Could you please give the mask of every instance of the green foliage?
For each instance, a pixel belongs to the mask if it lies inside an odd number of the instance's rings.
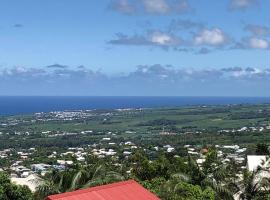
[[[270,135],[268,129],[261,132],[249,132],[219,133],[218,130],[225,129],[238,129],[244,126],[264,126],[270,122],[269,116],[269,105],[249,105],[190,107],[172,108],[136,110],[117,112],[114,110],[90,111],[94,116],[84,119],[76,119],[70,121],[52,120],[31,122],[36,119],[33,115],[25,116],[15,116],[11,118],[20,122],[15,125],[0,127],[0,131],[4,133],[10,133],[7,135],[3,133],[0,137],[0,149],[11,148],[23,148],[36,147],[53,148],[58,147],[62,148],[82,146],[91,143],[98,143],[106,131],[119,132],[117,142],[122,138],[131,138],[135,143],[139,143],[143,145],[157,145],[165,142],[176,147],[182,146],[188,142],[190,144],[200,144],[202,145],[211,143],[218,144],[230,144],[234,143],[245,144],[251,144],[255,141],[262,143],[270,143]],[[183,134],[177,134],[172,137],[168,136],[162,136],[156,137],[162,129],[164,125],[165,130],[180,133],[191,132],[187,135]],[[65,132],[78,133],[77,135],[50,137],[45,134],[41,134],[42,131],[51,131],[52,134]],[[104,113],[109,113],[113,114],[107,119],[109,123],[103,123],[104,119]],[[9,123],[9,117],[2,117],[0,123]],[[27,131],[30,135],[15,135],[14,131],[23,133]],[[78,134],[86,130],[93,130],[92,134]],[[137,133],[125,133],[126,130],[131,130]],[[50,118],[48,113],[44,118],[45,120]],[[194,133],[197,131],[202,131],[202,133]]]
[[[0,199],[3,200],[33,200],[33,196],[29,188],[25,186],[19,186],[12,183],[11,182],[9,177],[6,173],[2,172],[0,172]]]
[[[33,163],[43,163],[55,164],[58,158],[47,158],[54,151],[61,153],[68,147],[83,147],[89,144],[99,143],[109,130],[117,135],[111,139],[117,144],[122,143],[128,140],[140,145],[141,149],[147,149],[147,151],[136,152],[131,158],[127,159],[120,153],[119,158],[114,156],[115,162],[107,158],[101,159],[94,157],[86,157],[86,165],[75,165],[63,171],[53,171],[47,176],[35,195],[36,199],[42,199],[51,194],[60,193],[86,187],[104,184],[130,177],[125,171],[132,169],[131,178],[135,179],[148,189],[164,199],[178,200],[186,199],[190,200],[201,199],[232,200],[232,195],[241,190],[241,197],[246,200],[269,198],[269,180],[264,179],[257,184],[253,184],[257,174],[245,173],[243,183],[239,186],[237,174],[242,169],[233,161],[225,165],[220,162],[215,148],[209,147],[204,164],[199,167],[195,161],[187,155],[187,150],[181,147],[186,144],[208,146],[212,144],[254,144],[254,140],[260,144],[252,148],[252,154],[269,155],[269,150],[267,146],[270,141],[269,129],[259,132],[246,131],[243,135],[243,132],[221,133],[217,131],[223,129],[236,130],[244,126],[265,126],[270,123],[269,115],[270,105],[238,105],[234,106],[219,106],[149,109],[137,111],[119,112],[110,110],[102,111],[93,111],[93,117],[68,121],[54,120],[31,122],[34,117],[29,115],[26,119],[30,122],[22,122],[15,125],[0,128],[2,133],[9,132],[0,136],[0,148],[22,148],[36,147],[37,151],[33,152],[29,159],[22,164],[28,166]],[[28,188],[14,185],[9,180],[8,176],[0,173],[0,199],[7,200],[11,199],[32,200],[32,195]],[[168,143],[175,147],[175,152],[169,154],[165,153],[161,154],[154,149],[155,145],[160,147]],[[0,160],[0,167],[9,167],[14,160],[18,160],[18,155],[12,151],[12,156]],[[79,133],[76,135],[53,136],[53,134],[65,132]],[[163,128],[169,132],[176,132],[176,135],[159,135]],[[14,131],[21,132],[29,131],[31,135],[15,135]],[[117,152],[123,152],[126,147],[122,146],[115,147]],[[79,134],[86,130],[93,130],[92,134]],[[101,148],[110,149],[110,145],[103,143]],[[110,112],[110,116],[104,122],[104,114]],[[42,131],[51,131],[52,135],[41,134]],[[71,156],[62,159],[72,160],[76,158]],[[7,119],[3,118],[1,122],[5,123]],[[182,156],[175,158],[175,154]],[[117,163],[117,167],[112,166]]]
[[[190,177],[190,182],[195,185],[202,185],[203,181],[206,177],[204,173],[199,167],[195,161],[190,157],[189,156],[188,163],[188,174]]]
[[[44,183],[39,186],[35,194],[36,199],[43,199],[49,195],[54,194],[77,190],[77,189],[84,188],[111,183],[116,181],[120,181],[125,178],[118,173],[111,171],[104,165],[100,165],[95,164],[86,166],[78,165],[74,166],[74,167],[64,171],[58,171],[54,170],[49,174],[48,174]]]
[[[137,152],[132,156],[131,160],[132,162],[136,162],[136,164],[133,168],[132,172],[134,176],[138,179],[142,181],[146,180],[151,181],[152,179],[161,177],[167,180],[170,178],[171,174],[174,174],[180,172],[186,172],[187,167],[183,159],[179,158],[169,158],[165,155],[164,154],[160,154],[157,159],[153,161],[149,161],[149,160],[143,152]]]
[[[145,188],[154,193],[158,195],[159,197],[161,194],[161,190],[160,190],[162,185],[164,185],[166,181],[166,179],[162,177],[156,177],[158,178],[154,178],[151,180],[140,181],[140,182]]]
[[[240,197],[242,200],[269,200],[270,194],[270,189],[269,191],[270,185],[270,179],[265,177],[259,178],[258,178],[263,170],[264,169],[258,169],[252,172],[245,171],[244,174],[244,176],[241,187],[243,188],[243,192],[242,190]]]
[[[180,183],[175,186],[175,193],[179,200],[214,200],[215,198],[215,192],[209,187],[208,187],[204,190],[202,190],[202,188],[200,186],[196,185],[195,186],[187,183]]]
[[[258,145],[257,143],[256,150],[256,154],[259,155],[269,155],[270,153],[269,149],[267,144],[263,143],[259,143]]]
[[[203,164],[204,173],[208,174],[213,172],[214,169],[218,163],[218,160],[217,153],[216,149],[210,148],[208,151],[205,161]]]
[[[162,186],[161,191],[160,197],[164,200],[214,200],[215,198],[215,193],[213,189],[209,187],[207,187],[204,189],[197,185],[192,185],[192,184],[181,181],[179,182],[175,180],[177,179],[172,179]]]

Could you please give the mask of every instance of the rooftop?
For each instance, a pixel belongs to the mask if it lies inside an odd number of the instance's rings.
[[[257,169],[259,167],[257,166],[262,166],[265,161],[266,163],[266,156],[264,155],[248,155],[247,157],[248,169],[249,171],[253,171]]]
[[[60,194],[52,195],[47,198],[47,200],[159,200],[159,198],[150,192],[135,181],[133,180],[127,180],[129,181],[124,181],[116,183],[100,186],[79,190],[73,192],[69,192]]]

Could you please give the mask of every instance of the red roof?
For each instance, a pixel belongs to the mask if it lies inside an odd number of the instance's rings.
[[[160,200],[159,198],[149,191],[133,180],[127,180],[129,181],[125,181],[111,184],[84,189],[60,194],[52,195],[47,198],[47,200]]]

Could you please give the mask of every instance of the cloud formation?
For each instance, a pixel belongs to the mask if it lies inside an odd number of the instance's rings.
[[[243,38],[240,42],[235,43],[235,45],[231,48],[236,49],[252,49],[269,50],[270,48],[270,44],[268,40],[260,37],[250,36],[252,37],[247,37]]]
[[[117,33],[115,38],[106,43],[113,45],[141,46],[160,47],[165,50],[172,50],[182,52],[190,52],[196,54],[207,54],[219,50],[232,50],[236,49],[249,50],[255,49],[264,50],[270,50],[270,28],[266,26],[254,24],[246,24],[242,29],[243,36],[239,39],[235,39],[221,28],[210,26],[202,22],[185,19],[174,19],[164,28],[149,30],[145,30],[141,33],[137,33],[133,35],[129,35],[122,33]]]
[[[112,9],[119,12],[126,14],[134,14],[136,10],[135,9],[134,5],[131,4],[129,0],[115,0],[111,2],[110,7]]]
[[[151,14],[164,14],[177,13],[181,13],[185,12],[189,9],[189,5],[187,1],[185,0],[172,1],[166,0],[142,0],[144,9],[145,9],[145,12]]]
[[[112,45],[143,46],[154,47],[159,47],[164,50],[172,50],[182,52],[190,52],[196,54],[207,54],[219,50],[232,50],[236,49],[249,50],[255,49],[268,50],[270,45],[270,27],[262,25],[249,23],[242,28],[242,37],[234,38],[233,32],[228,33],[229,31],[217,25],[209,25],[206,23],[198,21],[193,21],[189,19],[175,19],[171,18],[167,26],[158,26],[150,29],[144,26],[142,31],[136,31],[136,34],[128,34],[121,32],[116,34],[116,37],[106,42]],[[191,9],[188,0],[113,0],[111,8],[113,9],[126,14],[140,14],[165,15],[185,12]],[[259,5],[259,0],[229,0],[229,8],[232,10],[244,10]]]
[[[195,44],[198,45],[203,45],[218,46],[222,46],[226,44],[228,40],[226,35],[225,34],[221,29],[217,28],[212,28],[214,29],[205,29],[203,30],[195,36],[194,41]]]
[[[255,24],[247,24],[243,29],[244,31],[249,33],[249,36],[245,36],[239,41],[235,42],[233,47],[231,48],[234,49],[244,49],[248,50],[252,49],[269,50],[270,48],[270,40],[269,42],[270,29],[269,27]]]
[[[254,49],[268,49],[269,47],[269,42],[268,40],[254,37],[250,37],[252,38],[249,38],[249,46]]]
[[[258,3],[258,1],[256,0],[230,0],[230,4],[229,8],[233,10],[245,10],[252,7],[257,5]]]
[[[249,24],[245,26],[244,29],[244,30],[249,31],[252,35],[257,36],[266,36],[270,34],[270,28],[265,26],[257,25],[253,24]]]
[[[207,26],[205,24],[201,22],[193,21],[185,19],[180,19],[174,20],[176,19],[172,20],[171,21],[169,25],[168,30],[171,32],[179,31],[196,30],[201,30]]]
[[[187,0],[112,0],[109,7],[113,10],[124,14],[141,14],[160,15],[177,14],[181,14],[186,12],[190,10],[190,6]]]
[[[173,47],[177,46],[181,44],[181,39],[171,34],[165,32],[159,31],[147,31],[147,35],[138,35],[128,36],[124,34],[120,33],[116,34],[116,39],[114,39],[108,42],[109,44],[118,45],[124,45],[143,46],[149,46],[166,48]]]
[[[108,95],[198,95],[248,95],[253,96],[255,91],[259,95],[265,95],[265,87],[270,88],[270,69],[233,67],[220,69],[211,68],[207,69],[182,68],[178,68],[168,65],[157,65],[141,65],[136,67],[134,71],[116,76],[111,76],[99,71],[94,71],[85,67],[70,68],[57,68],[52,70],[47,67],[38,69],[22,67],[4,68],[0,69],[0,87],[1,95],[11,95],[15,88],[21,91],[15,95]],[[264,85],[263,90],[260,89],[260,85]]]
[[[147,30],[146,33],[136,34],[131,36],[121,33],[116,34],[116,38],[107,42],[113,45],[141,46],[145,46],[160,47],[165,50],[172,49],[172,50],[189,52],[190,51],[196,52],[198,51],[205,54],[211,51],[209,48],[217,48],[219,49],[229,44],[230,40],[228,36],[219,28],[214,28],[210,29],[206,28],[203,24],[190,21],[186,20],[179,20],[175,21],[172,21],[167,30],[163,31],[159,30]],[[179,35],[183,35],[183,33],[187,37],[183,38]],[[208,46],[208,51],[207,52],[205,46]],[[196,50],[197,47],[201,50]],[[205,49],[201,49],[202,46]]]

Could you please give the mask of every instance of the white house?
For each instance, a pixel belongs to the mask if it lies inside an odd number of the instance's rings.
[[[257,169],[259,166],[263,166],[263,165],[266,161],[267,159],[265,155],[248,155],[247,158],[247,166],[249,171],[253,171]]]

